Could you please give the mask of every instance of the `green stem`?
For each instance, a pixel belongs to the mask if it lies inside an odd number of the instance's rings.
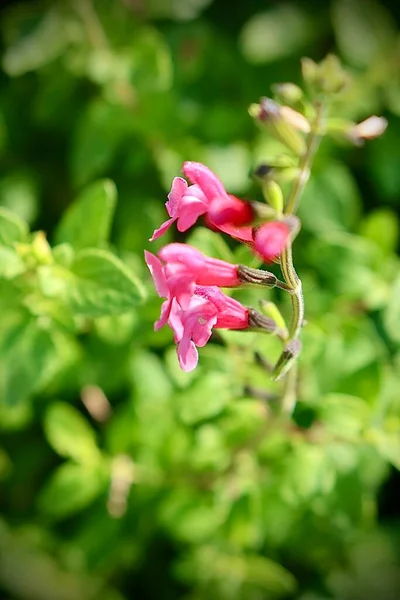
[[[315,117],[311,125],[311,131],[308,137],[305,151],[301,157],[299,163],[299,174],[294,182],[288,197],[284,213],[286,216],[294,214],[296,212],[300,198],[309,177],[312,161],[320,141],[319,130],[323,112],[323,105],[319,102],[316,106]],[[303,324],[305,310],[304,305],[304,297],[302,291],[302,283],[296,272],[293,262],[292,249],[291,243],[283,252],[280,259],[281,268],[284,279],[290,289],[292,308],[292,316],[287,343],[298,338]],[[283,366],[274,372],[274,377],[277,379],[282,371]],[[296,374],[290,376],[287,381],[287,386],[291,385],[291,377],[296,378]]]

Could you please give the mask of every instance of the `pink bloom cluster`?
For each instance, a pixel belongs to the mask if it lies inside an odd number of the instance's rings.
[[[241,284],[237,266],[220,260],[207,257],[187,244],[173,243],[162,248],[156,256],[146,251],[145,258],[153,278],[158,295],[164,299],[160,318],[155,325],[156,330],[168,323],[174,333],[180,367],[186,371],[194,370],[198,361],[197,347],[203,347],[210,338],[213,328],[244,329],[249,327],[249,309],[220,291],[219,287],[235,287]],[[175,221],[179,232],[184,232],[194,225],[199,217],[203,216],[207,225],[251,246],[266,262],[270,262],[282,253],[288,241],[290,233],[289,227],[282,221],[271,221],[257,227],[251,226],[255,215],[251,204],[227,193],[222,183],[214,173],[201,163],[185,161],[182,171],[190,181],[191,186],[181,177],[174,178],[166,206],[169,217],[153,234],[151,241],[161,237]]]
[[[174,243],[166,246],[159,252],[159,258],[146,250],[145,259],[153,278],[158,295],[166,299],[162,306],[160,319],[154,324],[156,330],[168,323],[174,333],[180,366],[185,372],[195,368],[198,361],[197,346],[201,347],[205,345],[211,336],[212,328],[242,329],[248,327],[249,321],[248,310],[235,300],[222,293],[218,286],[235,286],[240,285],[236,266],[217,259],[209,258],[194,248],[185,244]]]

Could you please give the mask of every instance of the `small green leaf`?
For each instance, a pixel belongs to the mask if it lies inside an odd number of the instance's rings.
[[[80,252],[76,257],[71,270],[77,280],[75,285],[68,289],[70,304],[73,310],[78,313],[94,317],[121,313],[130,310],[144,298],[145,292],[141,283],[122,262],[122,261],[107,251],[91,249]]]
[[[211,418],[222,412],[232,395],[232,391],[229,384],[229,376],[221,373],[212,372],[206,374],[194,383],[191,387],[186,389],[176,397],[178,408],[178,413],[185,424],[194,424],[203,420]]]
[[[400,342],[400,277],[399,275],[393,283],[389,300],[383,315],[383,322],[387,333],[393,341],[399,344]]]
[[[145,292],[143,285],[120,260],[108,251],[93,249],[83,250],[77,254],[70,270],[57,265],[43,266],[38,269],[39,284],[42,292],[47,298],[57,298],[66,305],[73,314],[96,318],[109,315],[114,315],[129,311],[144,298]]]
[[[13,212],[3,207],[0,207],[0,244],[7,246],[11,246],[15,242],[23,242],[29,231],[28,225]]]
[[[332,5],[332,21],[338,47],[345,59],[355,65],[362,67],[368,67],[373,60],[381,57],[382,53],[391,49],[395,43],[395,25],[389,11],[381,3],[374,0],[364,0],[360,2],[356,0],[335,0]]]
[[[370,416],[370,408],[364,400],[358,397],[347,394],[332,393],[327,395],[321,399],[320,408],[320,416],[326,427],[329,431],[343,439],[356,439],[368,423]]]
[[[240,37],[241,49],[246,59],[251,63],[255,64],[270,63],[296,53],[308,42],[319,33],[313,26],[310,16],[292,3],[286,2],[271,8],[265,12],[254,14],[243,27]]]
[[[46,436],[49,443],[57,453],[81,463],[90,463],[100,455],[96,444],[94,432],[88,423],[77,409],[70,405],[62,402],[57,402],[51,404],[45,415],[44,426]]]
[[[39,327],[35,320],[26,320],[13,328],[2,342],[2,346],[7,349],[6,359],[3,372],[0,379],[2,390],[2,402],[7,405],[16,405],[25,401],[47,378],[49,373],[53,371],[55,352],[54,342],[50,331]]]
[[[96,182],[88,187],[81,193],[77,199],[69,208],[65,214],[56,232],[56,243],[69,243],[76,249],[99,246],[105,243],[108,239],[110,231],[112,219],[114,214],[117,194],[115,184],[110,180],[102,180]]]
[[[47,515],[56,519],[60,519],[65,518],[80,511],[88,506],[104,491],[107,482],[103,470],[97,467],[93,468],[68,462],[63,464],[56,470],[52,474],[50,478],[42,489],[38,499],[38,504],[41,511]]]
[[[399,223],[398,218],[395,212],[388,208],[378,208],[365,217],[361,225],[361,235],[373,241],[386,253],[395,252],[399,237]]]
[[[3,57],[3,67],[7,74],[14,77],[19,76],[27,72],[35,70],[49,63],[61,54],[68,42],[68,38],[71,30],[70,23],[66,23],[66,15],[61,12],[57,6],[51,10],[47,11],[37,25],[26,35],[22,35],[12,44],[7,47]],[[28,22],[28,18],[26,18],[27,23],[20,22],[20,29],[25,30]]]
[[[11,248],[0,245],[0,277],[4,277],[6,279],[11,279],[25,270],[25,264],[15,251]]]

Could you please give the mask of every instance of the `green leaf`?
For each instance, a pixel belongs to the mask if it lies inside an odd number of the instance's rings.
[[[7,47],[3,57],[3,67],[7,74],[15,77],[37,69],[47,64],[61,54],[68,42],[71,30],[70,23],[66,22],[66,15],[61,12],[57,6],[46,12],[37,25],[26,35],[22,35],[12,44]],[[14,24],[20,26],[21,29],[26,29],[26,24],[22,22]],[[31,15],[25,13],[26,22]]]
[[[0,245],[0,277],[4,277],[6,279],[11,279],[25,270],[25,265],[23,261],[13,249]]]
[[[222,412],[232,396],[232,391],[230,388],[230,380],[229,376],[221,373],[212,372],[206,374],[194,383],[191,387],[186,389],[176,397],[177,409],[180,416],[184,423],[189,424],[194,424],[206,419],[212,418]]]
[[[69,243],[76,249],[81,249],[87,247],[94,247],[103,245],[108,239],[116,204],[117,191],[114,183],[110,180],[105,179],[94,183],[85,189],[65,213],[56,233],[56,243]]]
[[[58,265],[43,266],[38,269],[39,284],[43,294],[47,297],[60,299],[76,315],[82,315],[94,318],[128,312],[144,298],[145,292],[143,285],[120,260],[108,251],[93,249],[87,249],[79,252],[76,256],[70,271]]]
[[[56,356],[53,339],[50,331],[39,327],[35,320],[26,320],[13,328],[2,342],[2,347],[7,349],[4,365],[4,371],[0,375],[0,384],[2,388],[2,402],[7,405],[16,405],[23,402],[47,380],[49,374],[53,372]]]
[[[397,215],[394,211],[388,208],[380,208],[375,210],[366,216],[361,225],[360,230],[361,235],[373,241],[387,254],[396,251],[399,237],[399,223]]]
[[[359,191],[353,176],[345,164],[331,159],[321,172],[317,172],[309,181],[305,190],[299,209],[299,213],[303,225],[317,235],[334,230],[347,229],[351,227],[358,221],[361,204]]]
[[[320,411],[320,416],[328,430],[342,439],[357,439],[368,423],[370,416],[370,407],[363,399],[347,394],[332,393],[321,399]]]
[[[259,64],[273,62],[296,52],[318,33],[318,29],[313,27],[309,16],[294,4],[287,2],[271,8],[267,11],[253,15],[245,25],[242,30],[240,38],[241,48],[244,55],[250,63]]]
[[[38,504],[41,511],[47,515],[56,519],[60,519],[65,518],[80,511],[88,506],[104,491],[107,484],[105,474],[101,468],[93,468],[68,462],[63,464],[53,472],[50,478],[40,492],[38,499]]]
[[[400,277],[399,275],[393,283],[389,300],[383,315],[383,320],[386,331],[390,338],[398,344],[400,343]]]
[[[46,437],[49,443],[56,452],[62,456],[70,458],[80,463],[89,463],[98,458],[99,452],[96,443],[94,431],[78,410],[71,405],[61,402],[56,402],[51,404],[45,415],[44,426]]]
[[[70,299],[73,310],[81,314],[94,317],[121,313],[132,309],[138,302],[142,301],[145,295],[144,288],[141,283],[125,265],[122,261],[107,251],[91,249],[80,252],[76,257],[71,270],[77,279],[77,284],[75,289],[70,290]]]
[[[132,124],[125,108],[117,105],[110,105],[101,98],[97,98],[83,109],[71,140],[71,148],[70,163],[73,182],[77,185],[81,185],[102,174],[110,165],[121,142],[126,139]]]
[[[340,51],[346,60],[359,67],[368,67],[373,60],[381,57],[385,51],[390,51],[394,44],[396,34],[395,25],[389,12],[383,5],[375,0],[364,0],[360,2],[356,0],[335,0],[332,7],[332,20],[338,46]]]
[[[0,244],[7,246],[11,246],[15,242],[20,242],[24,240],[28,233],[29,229],[27,224],[14,213],[3,207],[0,207]]]

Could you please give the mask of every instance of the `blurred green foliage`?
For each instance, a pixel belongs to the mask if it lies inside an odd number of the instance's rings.
[[[0,592],[4,598],[16,600],[230,599],[249,600],[295,598],[300,600],[398,598],[400,533],[387,483],[391,467],[400,467],[400,277],[398,243],[400,100],[400,49],[396,15],[376,0],[348,0],[226,3],[222,0],[40,0],[10,4],[1,14],[2,64],[0,95],[0,472],[2,517],[0,521]],[[337,108],[344,117],[359,119],[384,112],[390,121],[386,135],[360,149],[324,142],[299,211],[304,227],[295,244],[296,264],[304,282],[308,323],[304,330],[297,407],[292,421],[276,425],[272,405],[253,396],[254,389],[275,392],[275,385],[254,358],[255,351],[278,357],[277,340],[249,333],[224,332],[201,351],[199,369],[187,375],[179,371],[170,331],[153,332],[159,306],[141,255],[154,228],[163,220],[165,195],[184,160],[200,160],[216,171],[230,192],[259,199],[260,193],[248,174],[259,159],[275,151],[274,143],[256,130],[246,110],[277,81],[299,81],[301,55],[321,60],[327,51],[336,51],[349,66],[354,79]],[[190,242],[209,255],[233,261],[249,261],[247,249],[227,244],[218,234],[199,228],[189,235]],[[240,290],[236,297],[255,306],[261,293]]]

